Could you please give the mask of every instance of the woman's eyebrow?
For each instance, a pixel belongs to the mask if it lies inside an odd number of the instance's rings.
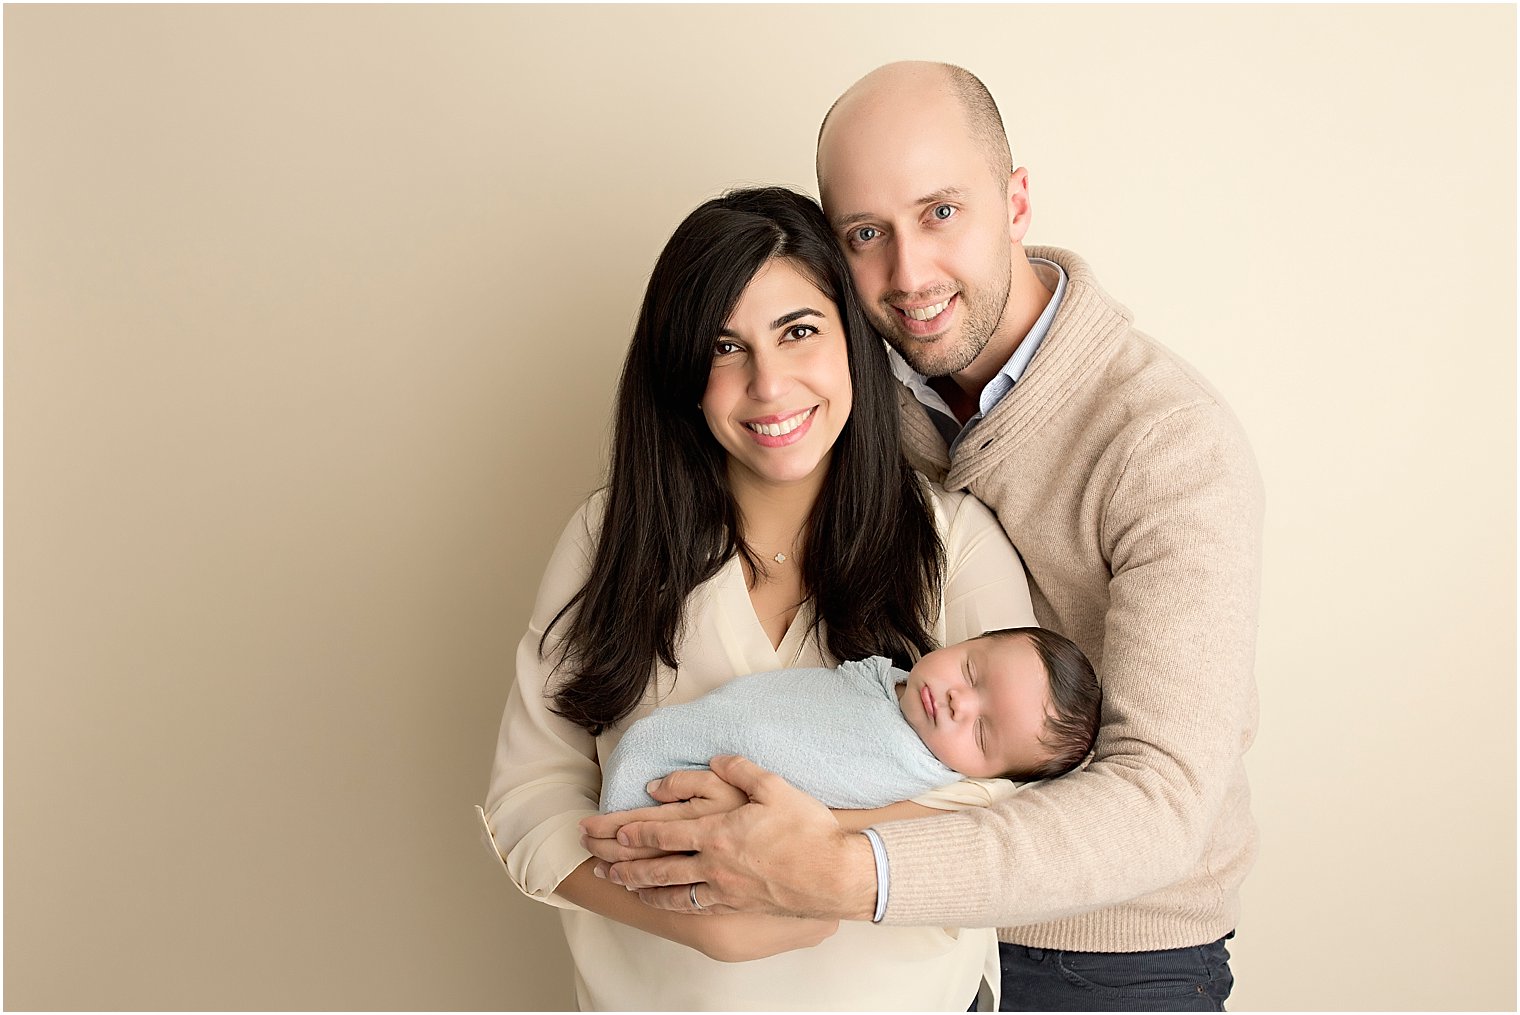
[[[811,316],[823,317],[821,312],[811,308],[803,307],[783,315],[771,323],[770,328],[778,329],[804,317]]]
[[[823,317],[822,312],[808,307],[804,307],[788,312],[770,323],[771,330],[779,329],[804,317],[810,316]],[[740,337],[736,331],[726,326],[718,330],[719,337],[736,338]]]

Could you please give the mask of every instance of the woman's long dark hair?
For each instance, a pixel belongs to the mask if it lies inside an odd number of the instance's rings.
[[[728,485],[726,452],[712,435],[699,406],[707,386],[715,341],[753,277],[774,257],[790,261],[838,307],[843,319],[853,394],[852,412],[833,448],[829,470],[809,521],[801,562],[803,591],[814,600],[816,622],[825,625],[827,649],[838,660],[885,656],[904,668],[936,646],[930,633],[938,608],[944,566],[943,551],[922,486],[901,453],[898,396],[882,344],[861,310],[845,263],[819,206],[806,196],[779,187],[735,191],[701,205],[678,226],[654,267],[621,377],[604,516],[588,581],[547,628],[539,649],[544,654],[550,633],[564,620],[562,665],[573,675],[555,691],[553,711],[598,735],[634,710],[654,676],[656,658],[674,670],[686,599],[736,554],[744,555],[756,575],[765,573],[740,533],[738,509]]]

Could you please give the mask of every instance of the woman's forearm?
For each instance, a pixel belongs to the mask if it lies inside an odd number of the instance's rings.
[[[910,801],[901,801],[886,806],[867,810],[835,810],[831,812],[844,830],[850,832],[859,832],[870,826],[891,821],[943,815],[946,811],[929,807]]]
[[[656,910],[642,904],[636,895],[621,886],[595,876],[592,869],[597,861],[594,857],[581,864],[560,883],[555,893],[569,902],[602,916],[690,947],[698,947],[694,942],[697,929],[686,925],[701,921],[703,917]]]
[[[684,914],[657,909],[643,904],[635,893],[593,875],[594,857],[583,863],[561,882],[555,893],[566,900],[599,915],[694,949],[711,958],[725,962],[746,961],[818,944],[837,931],[837,921],[808,920],[748,914]]]

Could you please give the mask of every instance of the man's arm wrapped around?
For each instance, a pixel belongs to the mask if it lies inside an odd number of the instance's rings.
[[[892,878],[887,923],[1005,927],[1043,923],[1122,903],[1190,879],[1209,878],[1204,856],[1223,819],[1250,822],[1241,801],[1226,798],[1245,791],[1241,759],[1255,729],[1254,664],[1264,494],[1255,461],[1236,421],[1217,400],[1193,400],[1151,420],[1109,482],[1097,537],[1110,572],[1098,670],[1104,693],[1104,721],[1088,767],[1018,794],[991,808],[877,826],[888,853]],[[1175,927],[1137,926],[1123,937],[1158,948]],[[1109,950],[1110,942],[1088,941],[1090,950]],[[1147,921],[1143,906],[1124,921]]]

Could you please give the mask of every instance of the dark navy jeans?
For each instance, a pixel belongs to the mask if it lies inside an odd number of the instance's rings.
[[[1213,943],[1194,947],[1135,953],[1097,953],[1048,950],[1001,943],[1001,1011],[1222,1011],[1233,985],[1226,942],[1234,932]]]

